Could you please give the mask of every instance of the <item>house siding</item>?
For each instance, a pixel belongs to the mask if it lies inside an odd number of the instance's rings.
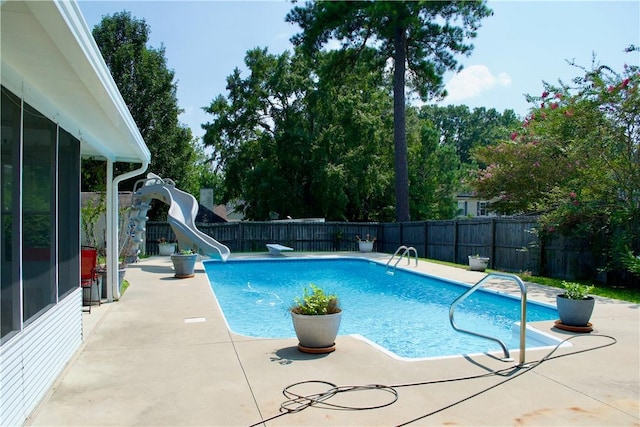
[[[0,425],[22,425],[49,390],[82,343],[82,292],[80,288],[71,293],[31,324],[0,349],[0,386],[3,397],[0,401]]]
[[[82,298],[79,253],[80,238],[79,205],[73,198],[80,192],[80,157],[98,157],[117,162],[141,163],[140,172],[150,163],[150,153],[105,63],[76,2],[65,0],[33,1],[0,1],[2,51],[0,79],[4,100],[22,108],[23,102],[50,129],[57,128],[58,133],[38,131],[40,125],[33,125],[27,133],[23,112],[3,109],[3,149],[10,139],[11,155],[3,156],[3,171],[12,171],[11,187],[2,185],[3,210],[13,216],[3,216],[0,251],[2,262],[2,291],[0,297],[6,321],[0,329],[0,426],[22,425],[46,395],[82,343]],[[25,276],[32,272],[22,253],[27,227],[23,227],[25,148],[30,143],[31,158],[40,160],[39,155],[49,155],[48,169],[42,169],[42,176],[30,174],[34,181],[44,182],[50,189],[49,210],[39,214],[49,219],[49,247],[59,264],[49,257],[45,280],[35,279],[25,287]],[[119,176],[105,183],[109,195],[117,188]],[[40,153],[36,152],[39,143],[55,149]],[[46,202],[45,192],[34,192],[39,201]],[[14,130],[5,134],[5,116]],[[11,227],[11,233],[5,233],[6,227]],[[117,262],[117,253],[111,257]]]

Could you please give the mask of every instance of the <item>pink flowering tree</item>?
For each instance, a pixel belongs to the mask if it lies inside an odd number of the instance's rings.
[[[561,81],[556,85],[544,83],[544,90],[540,96],[527,96],[528,101],[534,104],[519,130],[512,133],[509,139],[492,146],[477,149],[473,154],[478,163],[489,165],[474,174],[469,182],[482,198],[493,200],[492,207],[503,214],[526,213],[541,214],[541,219],[547,231],[589,237],[599,233],[606,236],[607,259],[613,259],[635,245],[637,252],[640,224],[640,71],[637,65],[624,65],[621,72],[594,62],[590,69],[573,64],[581,73],[568,85]],[[639,48],[632,46],[626,50],[637,56]]]

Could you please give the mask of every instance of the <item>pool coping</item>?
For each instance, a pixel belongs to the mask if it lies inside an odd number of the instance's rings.
[[[298,425],[423,425],[638,425],[640,421],[639,305],[599,298],[592,318],[594,333],[574,339],[572,347],[558,350],[556,356],[581,351],[576,355],[549,360],[528,371],[515,369],[500,376],[490,376],[464,381],[442,381],[513,367],[488,355],[406,362],[372,350],[368,344],[350,336],[338,336],[336,352],[326,355],[304,355],[296,350],[296,340],[266,340],[237,336],[227,330],[201,264],[193,279],[174,280],[169,257],[151,257],[127,268],[127,278],[132,284],[119,302],[94,307],[91,314],[83,314],[85,341],[42,403],[27,421],[27,425],[251,425],[256,423],[269,426]],[[316,407],[282,415],[280,411],[285,386],[315,378],[338,384],[398,384],[398,402],[375,410],[341,411]],[[473,284],[484,274],[422,261],[419,266],[432,275],[442,274],[464,283]],[[387,398],[367,393],[338,396],[339,401],[348,405],[365,406]],[[552,304],[558,290],[528,283],[528,298]],[[578,335],[554,329],[552,322],[537,322],[540,329],[558,338]],[[593,351],[586,351],[595,345],[607,345],[610,340],[597,334],[614,336],[617,344]],[[526,352],[528,363],[544,357],[547,351]],[[384,259],[391,255],[348,253],[346,255]]]

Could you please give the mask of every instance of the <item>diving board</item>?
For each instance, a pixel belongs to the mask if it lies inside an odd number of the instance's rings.
[[[278,256],[283,254],[281,253],[284,251],[293,251],[293,248],[278,244],[266,244],[266,246],[270,254]]]

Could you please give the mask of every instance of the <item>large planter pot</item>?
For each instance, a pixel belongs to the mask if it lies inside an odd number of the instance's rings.
[[[176,278],[187,278],[194,277],[195,273],[195,265],[197,258],[197,254],[172,254],[171,259],[173,263]]]
[[[488,266],[489,261],[489,257],[470,256],[468,257],[470,270],[484,272],[485,270]]]
[[[302,315],[291,312],[292,319],[297,338],[299,342],[298,350],[308,353],[327,353],[335,350],[335,342],[340,324],[342,312],[324,315]]]
[[[557,308],[558,314],[563,325],[577,327],[587,327],[594,308],[595,300],[593,297],[588,297],[580,300],[567,298],[563,295],[557,295],[556,298]]]
[[[374,243],[375,242],[371,241],[360,240],[359,242],[358,240],[359,250],[361,252],[372,252]]]
[[[176,244],[174,243],[160,243],[159,245],[158,243],[159,254],[162,256],[167,256],[171,255],[175,253]]]

